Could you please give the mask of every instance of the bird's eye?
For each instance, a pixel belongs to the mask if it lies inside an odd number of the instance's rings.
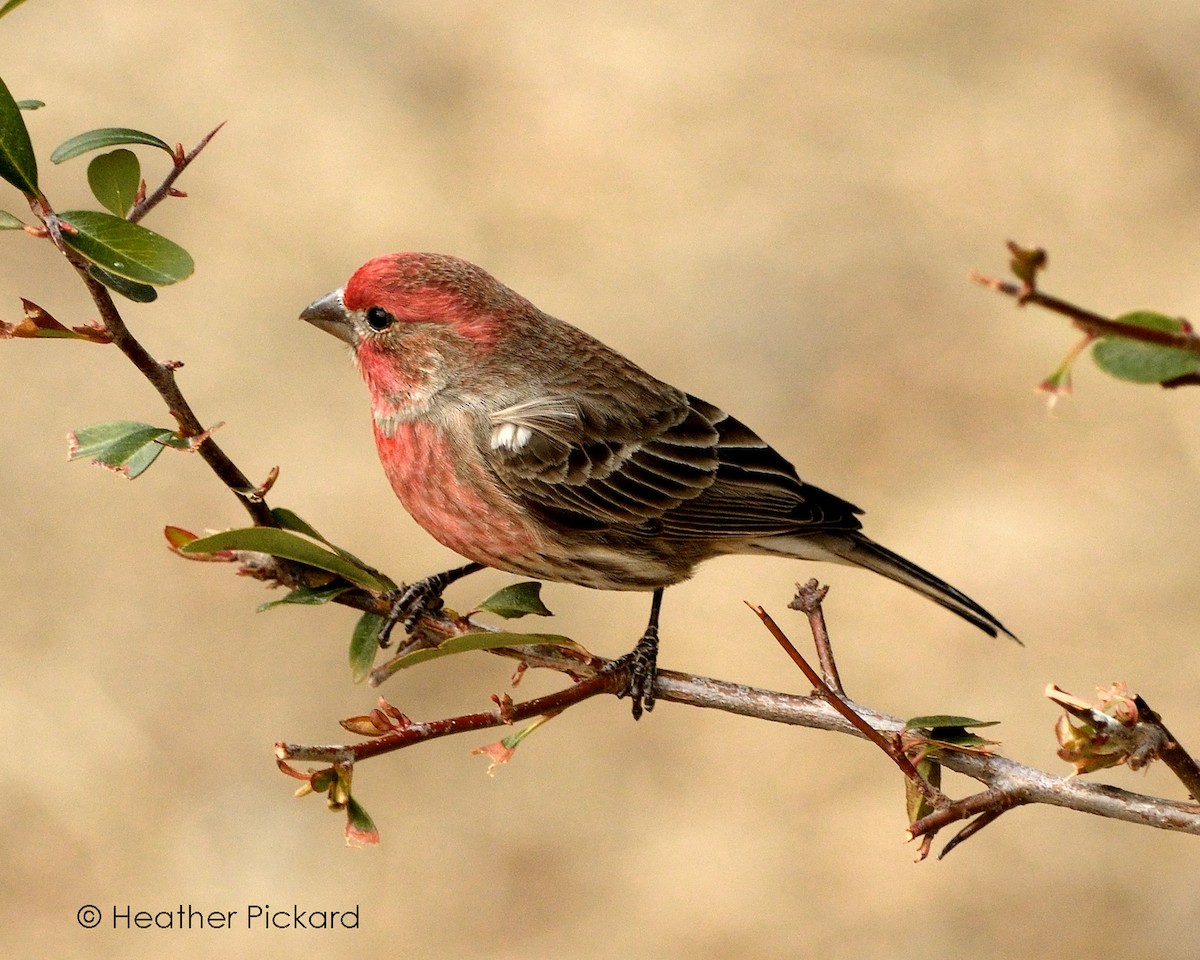
[[[366,311],[366,321],[371,328],[376,331],[381,331],[387,328],[394,323],[394,317],[385,309],[379,306],[373,306]]]

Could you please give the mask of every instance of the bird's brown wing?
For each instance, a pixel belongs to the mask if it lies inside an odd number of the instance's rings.
[[[618,395],[554,395],[505,407],[492,414],[489,461],[506,488],[525,508],[577,529],[629,528],[680,539],[743,539],[777,534],[859,529],[858,509],[848,502],[802,482],[790,464],[746,426],[714,406],[663,385],[670,403],[650,412],[622,402]]]
[[[801,480],[792,464],[748,427],[724,411],[695,397],[687,396],[691,409],[712,425],[719,435],[715,449],[719,463],[712,482],[702,495],[681,505],[664,517],[666,534],[681,537],[736,538],[857,530],[862,526],[857,517],[863,511],[849,502]]]
[[[575,392],[568,396],[550,396],[509,406],[492,413],[489,462],[510,493],[527,508],[578,529],[598,529],[611,526],[636,526],[655,520],[701,494],[711,484],[719,463],[714,451],[718,436],[714,427],[690,408],[683,394],[670,398],[678,401],[647,414],[611,396],[588,396]]]

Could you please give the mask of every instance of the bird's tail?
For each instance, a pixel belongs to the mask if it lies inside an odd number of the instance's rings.
[[[911,588],[966,620],[993,637],[1003,633],[1020,643],[1017,637],[992,614],[959,590],[898,554],[891,551],[858,532],[833,534],[818,534],[792,538],[777,536],[756,545],[772,552],[785,552],[801,558],[831,560],[865,568]],[[788,543],[793,549],[779,549]]]

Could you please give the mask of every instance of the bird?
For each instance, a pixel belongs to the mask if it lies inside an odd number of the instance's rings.
[[[484,567],[602,590],[650,592],[650,619],[634,650],[609,665],[628,674],[621,696],[630,696],[635,719],[654,706],[661,606],[665,589],[688,579],[702,561],[728,554],[753,554],[832,562],[865,568],[913,589],[994,637],[1012,632],[968,595],[863,534],[860,507],[802,480],[793,465],[750,428],[720,408],[661,380],[579,328],[551,316],[471,262],[446,254],[403,252],[374,257],[356,270],[345,284],[311,303],[299,317],[348,344],[369,393],[377,453],[395,495],[426,533],[470,562],[400,588],[386,598],[393,606],[378,639],[385,647],[393,624],[403,619],[408,630],[425,611],[436,609],[447,585]]]

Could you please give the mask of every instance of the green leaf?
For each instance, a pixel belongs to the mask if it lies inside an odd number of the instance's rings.
[[[336,770],[332,767],[315,771],[311,774],[309,784],[314,793],[326,793],[331,789],[337,778]]]
[[[1099,338],[1093,346],[1092,359],[1103,370],[1115,378],[1138,383],[1159,383],[1200,370],[1200,355],[1181,349],[1143,342],[1119,336]],[[1182,320],[1151,311],[1135,311],[1117,318],[1118,322],[1146,328],[1177,333],[1184,331],[1185,326]]]
[[[380,841],[379,832],[373,821],[362,806],[352,797],[348,797],[346,805],[347,821],[345,832],[345,838],[348,845],[353,846],[371,846],[378,845]]]
[[[189,254],[175,243],[139,225],[105,212],[80,210],[60,213],[59,219],[74,227],[76,232],[63,232],[63,241],[81,255],[110,273],[139,283],[159,285],[168,285],[184,279],[193,272],[194,264]]]
[[[513,619],[528,615],[549,616],[553,615],[540,599],[541,582],[529,581],[507,586],[494,593],[480,604],[479,609],[487,611],[506,619]]]
[[[0,9],[0,18],[11,12],[24,3],[27,0],[8,0]]]
[[[1047,256],[1045,250],[1040,248],[1023,248],[1009,241],[1008,248],[1012,256],[1010,267],[1015,275],[1027,286],[1031,289],[1036,286],[1037,273],[1045,269],[1047,264]]]
[[[82,428],[69,435],[69,460],[89,458],[92,462],[120,473],[130,479],[135,478],[146,470],[163,451],[165,441],[173,436],[172,430],[132,421],[111,421]]]
[[[143,303],[153,302],[157,299],[158,294],[154,287],[111,274],[93,263],[88,269],[89,274],[103,285],[134,302]]]
[[[286,604],[309,605],[320,605],[330,602],[343,593],[350,589],[346,584],[334,584],[325,587],[313,588],[302,585],[294,589],[280,599],[264,602],[257,607],[257,612],[262,612]]]
[[[69,139],[57,147],[51,155],[51,162],[58,164],[87,152],[112,146],[127,144],[139,144],[153,146],[163,150],[174,157],[174,152],[171,146],[161,139],[148,133],[128,128],[101,128],[85,132]]]
[[[552,634],[528,634],[493,631],[486,631],[451,637],[434,648],[422,648],[388,662],[388,674],[434,659],[476,650],[487,650],[502,647],[533,645],[548,645],[579,649],[578,644],[564,636]]]
[[[934,807],[917,786],[910,780],[905,777],[906,814],[910,824],[933,812]],[[942,778],[942,766],[927,756],[923,756],[915,762],[915,767],[922,778],[933,787],[940,789]]]
[[[287,530],[267,527],[250,527],[225,531],[202,538],[182,548],[183,553],[197,552],[204,553],[228,549],[243,550],[266,553],[284,559],[293,560],[341,576],[352,583],[376,593],[384,593],[392,587],[376,573],[353,563],[343,556]]]
[[[5,211],[0,210],[0,229],[8,230],[9,229],[21,229],[25,226],[24,222],[15,216]]]
[[[282,528],[299,533],[332,546],[319,532],[290,509],[279,507],[270,510],[273,516]]]
[[[313,527],[294,512],[286,508],[272,508],[271,513],[280,524],[282,528],[300,533],[319,541],[353,564],[377,576],[381,582],[388,584],[387,589],[392,590],[396,588],[396,584],[383,574],[348,551],[334,544],[322,535]]]
[[[44,101],[33,99],[18,100],[17,103],[18,109],[30,111],[42,108],[46,105]]]
[[[971,733],[960,727],[941,727],[932,729],[930,736],[930,742],[944,744],[963,749],[984,748],[995,745],[995,741],[990,741],[975,734]]]
[[[906,721],[904,729],[908,730],[924,728],[931,729],[953,727],[957,728],[984,727],[998,725],[1001,721],[980,721],[973,718],[953,715],[931,715],[912,718]]]
[[[360,683],[369,675],[379,648],[378,636],[385,622],[384,618],[368,612],[361,616],[354,629],[349,650],[349,658],[353,683]]]
[[[134,204],[141,180],[140,162],[132,151],[122,148],[95,157],[90,161],[87,172],[88,182],[96,199],[114,215],[125,218]]]
[[[39,195],[37,165],[30,138],[19,108],[4,82],[0,78],[0,177],[27,195]]]

